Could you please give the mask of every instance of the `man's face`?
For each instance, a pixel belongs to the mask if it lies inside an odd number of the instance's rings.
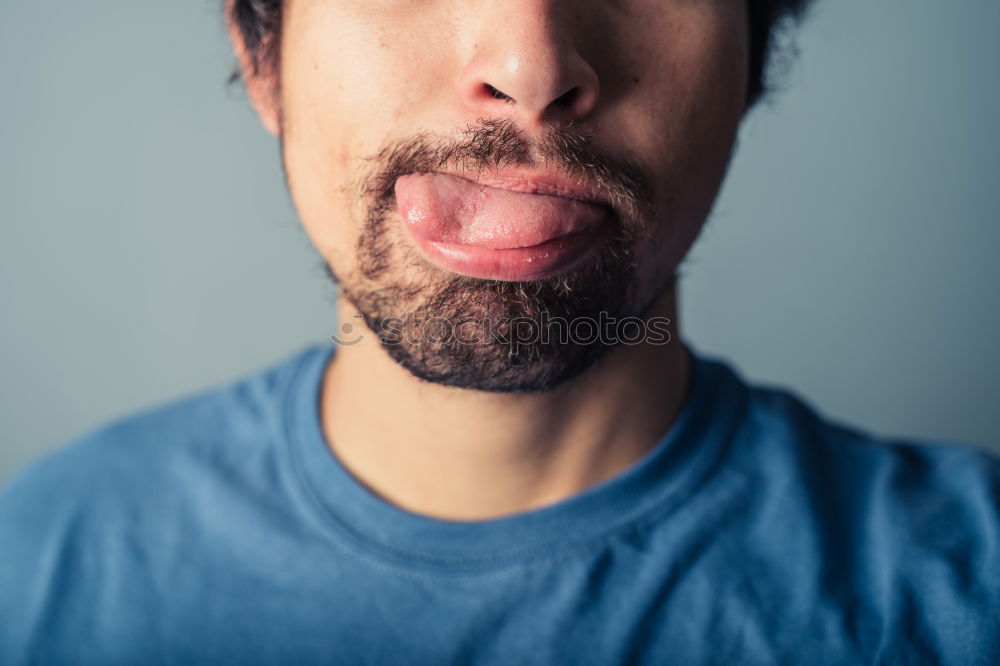
[[[364,318],[394,359],[418,377],[453,386],[492,391],[544,390],[558,385],[592,366],[615,342],[566,343],[563,328],[543,336],[552,319],[562,328],[581,319],[620,318],[655,313],[658,299],[671,289],[675,270],[703,224],[724,174],[744,106],[747,63],[747,20],[744,0],[285,0],[281,55],[280,128],[289,189],[306,230],[340,284],[341,294]]]

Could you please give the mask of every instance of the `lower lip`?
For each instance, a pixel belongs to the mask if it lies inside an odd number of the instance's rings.
[[[591,228],[552,239],[530,247],[495,249],[474,245],[430,240],[415,234],[409,234],[425,257],[433,264],[448,271],[471,277],[507,281],[527,281],[544,279],[565,272],[590,254],[605,238],[609,224],[599,224]]]

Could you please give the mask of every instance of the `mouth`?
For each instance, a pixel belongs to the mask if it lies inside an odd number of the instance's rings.
[[[564,272],[594,251],[609,233],[615,214],[596,190],[558,175],[523,171],[498,171],[478,175],[475,181],[459,175],[436,172],[410,174],[400,177],[395,184],[396,201],[406,231],[424,258],[441,269],[472,277],[510,281],[538,280]]]

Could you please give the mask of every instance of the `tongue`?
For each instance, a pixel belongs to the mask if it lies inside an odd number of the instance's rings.
[[[471,245],[492,249],[506,249],[531,247],[549,240],[588,229],[599,223],[605,214],[603,207],[581,201],[555,196],[516,192],[479,184],[463,178],[441,174],[412,174],[398,178],[395,188],[397,203],[404,222],[412,233],[431,241]]]

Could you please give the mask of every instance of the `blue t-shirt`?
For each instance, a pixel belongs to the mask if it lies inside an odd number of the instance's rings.
[[[722,361],[696,354],[691,392],[677,421],[654,448],[627,471],[558,504],[515,516],[467,524],[412,515],[375,496],[349,474],[324,443],[317,407],[321,377],[333,348],[320,344],[245,380],[114,423],[26,470],[0,494],[0,664],[481,664],[514,665],[723,664],[1000,664],[1000,463],[985,453],[955,444],[922,445],[883,440],[825,420],[789,391],[750,386]]]

